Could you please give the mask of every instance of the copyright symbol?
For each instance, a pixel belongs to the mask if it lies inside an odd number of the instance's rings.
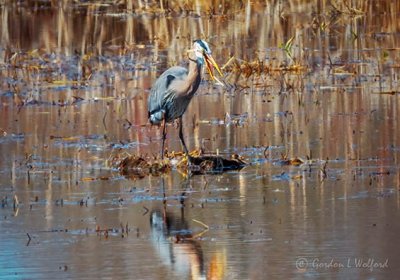
[[[296,261],[296,267],[298,270],[305,269],[307,268],[308,264],[308,262],[306,258],[298,258]]]

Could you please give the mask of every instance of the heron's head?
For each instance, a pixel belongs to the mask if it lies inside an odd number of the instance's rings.
[[[211,78],[215,80],[216,78],[213,73],[213,69],[215,68],[221,76],[223,76],[221,71],[219,67],[213,58],[211,54],[211,50],[209,47],[208,43],[202,40],[199,39],[194,41],[193,46],[193,50],[195,54],[197,61],[198,61],[203,65],[205,64],[209,73],[211,77]]]

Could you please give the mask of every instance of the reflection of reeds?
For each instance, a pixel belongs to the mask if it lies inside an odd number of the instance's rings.
[[[307,103],[330,106],[338,106],[344,111],[352,111],[348,96],[331,95],[331,103],[325,104],[324,92],[342,92],[345,87],[370,93],[374,88],[383,92],[396,92],[398,85],[399,54],[397,48],[400,44],[398,36],[393,36],[400,28],[396,13],[400,8],[400,1],[380,1],[378,6],[372,1],[295,1],[230,1],[224,0],[198,1],[137,1],[128,0],[124,1],[48,1],[5,2],[1,7],[1,40],[0,59],[3,66],[0,72],[2,78],[1,89],[14,93],[17,106],[37,100],[58,104],[72,104],[78,97],[87,100],[111,100],[136,96],[129,105],[122,105],[107,115],[107,119],[121,118],[133,118],[142,124],[146,121],[145,93],[159,73],[170,65],[183,64],[186,60],[186,51],[194,38],[203,38],[210,42],[216,60],[224,67],[229,93],[236,94],[260,93],[264,99],[258,102],[256,97],[243,105],[236,101],[224,104],[222,117],[233,110],[245,111],[252,115],[261,112],[265,113],[265,103],[272,102],[272,94],[283,96],[295,94],[295,101],[292,105],[280,100],[271,111],[288,111],[303,110]],[[301,129],[300,123],[287,120],[276,124],[275,131],[282,130],[279,141],[296,141],[289,131]],[[316,116],[307,109],[300,122],[306,126]],[[47,89],[65,87],[58,95],[46,95]],[[191,107],[196,116],[203,116],[203,109],[195,105]],[[368,89],[361,87],[363,79],[370,83]],[[214,107],[218,113],[222,108]]]
[[[113,51],[117,53],[129,52],[133,49],[149,43],[155,46],[155,51],[166,50],[170,63],[182,60],[191,40],[198,37],[208,39],[214,46],[215,52],[226,59],[230,54],[248,61],[256,58],[262,60],[270,54],[268,49],[278,47],[293,37],[293,54],[295,59],[300,59],[304,54],[304,48],[327,50],[325,38],[342,33],[348,36],[358,36],[357,27],[363,22],[364,26],[377,26],[376,22],[372,25],[372,19],[363,14],[375,7],[368,6],[368,2],[360,1],[352,1],[352,7],[345,1],[336,1],[332,2],[318,1],[300,5],[294,1],[289,1],[285,4],[256,1],[244,3],[240,1],[151,1],[130,1],[100,1],[82,2],[64,1],[60,3],[53,1],[47,4],[54,8],[49,10],[38,10],[30,14],[22,12],[9,19],[8,14],[10,10],[15,8],[15,3],[10,2],[2,7],[2,27],[1,36],[3,45],[18,49],[45,48],[48,52],[56,47],[58,52],[70,55],[76,51],[82,54],[93,52],[97,54]],[[394,13],[392,19],[389,17],[381,18],[382,33],[399,28]],[[379,6],[382,11],[395,10],[399,5],[384,1]],[[336,47],[343,47],[350,41],[344,35]],[[309,12],[313,6],[317,7],[316,15],[310,15]],[[250,46],[255,47],[256,54],[247,52]],[[316,38],[310,42],[304,40],[312,36]],[[283,52],[278,58],[282,61],[285,58]],[[366,34],[373,33],[373,30],[365,30]],[[26,2],[36,6],[36,1]],[[14,28],[9,28],[9,21]],[[26,12],[29,5],[25,3]],[[350,18],[345,12],[351,13]],[[73,12],[79,10],[79,15]],[[12,37],[12,44],[8,43]]]
[[[52,1],[48,2],[49,9],[39,9],[37,1],[28,1],[20,4],[20,12],[9,19],[8,13],[17,7],[14,2],[7,2],[1,7],[2,25],[1,31],[2,45],[6,48],[1,53],[2,61],[7,62],[7,53],[10,49],[13,55],[17,50],[30,51],[36,49],[49,53],[54,51],[59,54],[68,56],[78,53],[81,57],[103,55],[118,55],[133,54],[138,65],[152,66],[152,70],[163,69],[168,65],[177,64],[185,60],[185,51],[190,45],[190,41],[195,38],[204,38],[210,41],[216,57],[222,63],[232,56],[251,62],[238,64],[226,69],[243,73],[247,78],[253,74],[267,73],[272,69],[281,70],[304,68],[313,69],[315,64],[326,64],[329,58],[336,59],[349,54],[341,53],[343,49],[367,49],[387,44],[390,49],[397,45],[395,37],[383,35],[399,28],[395,13],[387,17],[374,18],[366,16],[374,9],[388,10],[393,11],[400,7],[398,2],[383,1],[377,8],[371,3],[360,1],[313,1],[300,5],[295,1],[289,1],[285,4],[266,1],[226,1],[222,0],[208,1],[135,1],[126,1],[96,1],[86,2],[64,1],[60,2]],[[88,73],[89,65],[81,60],[82,72]],[[372,39],[364,40],[361,46],[360,36],[368,36],[372,33]],[[310,7],[316,7],[315,13],[309,14]],[[38,8],[32,13],[26,12],[32,7]],[[364,55],[353,58],[359,60],[365,59]],[[368,31],[361,29],[360,25],[369,27]],[[383,28],[377,30],[370,29],[378,25]],[[335,37],[339,38],[332,41],[326,39]],[[278,46],[282,46],[283,51],[279,51]],[[151,46],[149,55],[147,45]]]

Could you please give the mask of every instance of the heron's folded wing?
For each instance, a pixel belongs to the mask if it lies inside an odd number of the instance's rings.
[[[175,66],[170,68],[163,73],[156,81],[151,90],[148,99],[148,109],[149,115],[159,111],[166,108],[163,108],[168,100],[174,97],[175,92],[175,88],[171,86],[175,80],[183,80],[187,76],[188,70],[182,67]]]

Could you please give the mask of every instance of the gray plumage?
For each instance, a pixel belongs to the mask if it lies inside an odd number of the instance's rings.
[[[189,51],[189,70],[179,66],[174,66],[163,72],[153,85],[148,98],[148,116],[151,124],[163,124],[162,155],[162,159],[164,155],[164,144],[166,137],[166,128],[165,123],[174,121],[175,119],[179,119],[179,137],[185,152],[188,156],[188,152],[183,138],[182,125],[182,116],[185,112],[192,98],[200,85],[201,79],[201,73],[202,67],[206,62],[209,70],[213,64],[216,65],[215,61],[212,59],[210,50],[207,43],[201,40],[196,40],[193,45],[193,49]]]
[[[152,124],[160,124],[165,117],[165,122],[171,122],[183,115],[187,108],[194,94],[197,90],[200,84],[201,78],[200,69],[199,69],[199,75],[196,77],[195,82],[189,90],[185,88],[179,88],[180,85],[184,83],[188,75],[188,70],[179,66],[174,66],[165,71],[156,81],[151,90],[148,100],[148,107],[149,119]],[[200,68],[201,66],[196,66]]]

